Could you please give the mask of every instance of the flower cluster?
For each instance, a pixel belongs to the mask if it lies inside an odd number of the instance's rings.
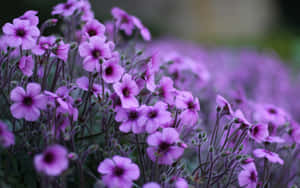
[[[117,7],[111,9],[111,20],[103,23],[95,18],[88,0],[69,0],[54,6],[52,13],[53,18],[39,24],[38,12],[31,10],[3,26],[0,44],[0,86],[2,111],[0,125],[1,163],[0,176],[8,177],[1,184],[15,187],[25,182],[42,187],[67,187],[71,186],[120,188],[139,187],[147,188],[172,187],[178,188],[199,187],[284,187],[288,185],[299,184],[300,128],[298,115],[300,111],[297,95],[300,90],[293,82],[288,69],[273,55],[244,50],[233,52],[219,49],[209,50],[179,41],[160,41],[148,43],[151,39],[151,34],[138,18]],[[61,32],[46,35],[48,29],[60,22]]]

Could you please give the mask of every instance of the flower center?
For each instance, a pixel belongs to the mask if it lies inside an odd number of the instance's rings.
[[[89,29],[88,32],[89,36],[94,36],[98,33],[93,29]]]
[[[250,178],[250,179],[252,182],[256,182],[256,177],[257,179],[255,171],[251,171]]]
[[[101,51],[97,49],[94,49],[92,52],[92,56],[95,58],[97,58],[101,56]]]
[[[126,87],[122,89],[122,92],[125,97],[129,97],[130,95],[130,89],[127,87]]]
[[[161,142],[159,145],[159,151],[162,152],[167,151],[171,145],[172,144],[170,144],[166,142]]]
[[[108,66],[105,70],[105,74],[107,75],[111,75],[113,72],[113,68],[110,66]]]
[[[138,113],[137,111],[130,111],[128,116],[129,120],[133,121],[137,119],[139,114]]]
[[[51,152],[47,152],[44,156],[43,160],[45,160],[43,161],[49,164],[53,162],[55,158],[54,154]]]
[[[72,3],[67,3],[64,5],[64,9],[67,10],[71,8],[72,7]]]
[[[27,96],[23,98],[23,101],[22,101],[25,106],[31,106],[33,103],[33,101],[32,97],[28,96]]]
[[[122,176],[124,173],[125,172],[123,168],[116,166],[113,171],[114,175],[118,177]]]
[[[128,16],[124,15],[122,18],[122,23],[127,23],[128,24],[129,23],[129,19]]]
[[[271,108],[267,111],[271,114],[277,114],[277,113],[276,109],[272,108]]]
[[[193,110],[195,107],[195,103],[194,105],[193,101],[190,101],[187,103],[188,109]]]
[[[253,135],[255,136],[259,131],[258,125],[257,127],[256,125],[253,129]]]
[[[157,117],[158,113],[156,110],[152,110],[148,113],[148,117],[152,119],[156,117]]]
[[[20,37],[24,37],[26,33],[24,29],[20,28],[18,30],[17,28],[16,35]]]

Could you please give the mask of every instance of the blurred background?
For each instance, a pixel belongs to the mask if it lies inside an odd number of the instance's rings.
[[[203,45],[214,46],[222,46],[222,45],[239,47],[242,46],[253,46],[259,49],[265,49],[273,51],[279,54],[282,58],[288,62],[294,62],[293,67],[300,67],[300,20],[299,7],[297,1],[277,0],[195,0],[90,0],[92,4],[96,17],[102,20],[110,19],[110,9],[114,6],[118,6],[141,19],[146,26],[149,27],[154,37],[160,37],[167,36],[176,37],[180,39],[196,41]],[[38,10],[41,21],[49,18],[52,7],[58,3],[64,1],[58,0],[6,0],[1,2],[0,10],[1,14],[0,25],[10,21],[15,17],[22,15],[26,10],[31,9]]]

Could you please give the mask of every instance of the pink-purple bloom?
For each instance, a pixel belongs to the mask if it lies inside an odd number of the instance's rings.
[[[163,77],[160,81],[160,82],[157,88],[158,88],[158,94],[162,99],[162,100],[171,105],[174,103],[175,96],[176,92],[175,88],[173,86],[173,80],[171,78],[167,77]]]
[[[70,44],[65,44],[64,41],[60,41],[53,50],[53,54],[59,59],[65,62],[67,61],[69,53],[70,48]]]
[[[138,134],[144,132],[144,125],[146,120],[144,116],[144,112],[139,108],[126,108],[128,109],[121,108],[117,108],[116,111],[117,112],[115,117],[116,121],[121,122],[119,129],[122,132],[128,133],[129,132],[132,130],[133,133]]]
[[[265,140],[268,136],[269,134],[268,129],[268,125],[266,124],[255,124],[257,125],[253,125],[250,130],[250,137],[255,140],[255,141],[260,143],[261,142],[265,141]]]
[[[266,149],[255,149],[253,152],[254,156],[258,158],[265,158],[272,163],[278,163],[282,165],[284,164],[284,161],[280,158],[278,154],[270,151]]]
[[[138,95],[139,91],[138,87],[135,81],[133,80],[131,75],[127,74],[125,74],[122,79],[122,82],[118,82],[113,85],[113,87],[115,91],[120,98],[122,105],[123,108],[139,107],[139,104],[135,96]]]
[[[221,112],[221,115],[233,115],[233,111],[230,104],[225,98],[220,95],[217,95],[216,100],[217,105],[217,109]]]
[[[138,179],[140,175],[139,167],[134,163],[132,162],[130,158],[123,157],[119,156],[115,156],[111,159],[106,159],[99,164],[98,168],[98,172],[102,174],[102,180],[104,184],[110,188],[122,187],[123,188],[128,188],[132,187],[133,181]]]
[[[142,106],[142,111],[143,109],[146,118],[145,125],[144,125],[146,132],[151,133],[152,133],[158,129],[161,126],[171,121],[172,119],[171,114],[168,110],[167,112],[168,105],[166,103],[159,101],[153,106]]]
[[[105,26],[97,20],[95,19],[89,21],[84,25],[83,30],[83,34],[88,36],[89,37],[97,36],[102,37],[104,37],[105,30]]]
[[[21,87],[17,87],[12,90],[10,94],[10,98],[15,103],[11,105],[10,110],[12,114],[15,118],[19,119],[23,118],[28,121],[35,121],[39,118],[40,114],[40,110],[42,110],[46,108],[47,100],[45,96],[44,95],[39,92],[41,92],[41,88],[39,84],[35,83],[29,83],[28,85],[27,83],[26,91]]]
[[[108,83],[113,83],[118,82],[121,78],[124,72],[124,69],[119,65],[117,59],[115,58],[113,58],[109,60],[104,62],[102,66],[103,70],[102,71],[102,76],[105,82]]]
[[[54,36],[50,36],[46,37],[45,36],[41,36],[38,41],[37,45],[32,49],[32,53],[36,55],[42,55],[53,47],[54,44],[56,39]]]
[[[18,66],[20,70],[21,70],[23,74],[29,77],[33,74],[34,65],[34,61],[31,55],[27,56],[23,56],[20,60]]]
[[[36,16],[38,12],[33,10],[28,10],[30,11],[26,11],[23,15],[16,19],[27,20],[29,21],[31,25],[36,26],[37,26],[39,22],[39,18],[40,17]]]
[[[177,145],[180,141],[179,135],[177,131],[173,128],[165,128],[160,132],[156,132],[152,134],[147,137],[147,142],[149,146],[147,149],[147,153],[149,157],[153,162],[157,162],[159,164],[163,164],[170,165],[174,162],[183,154],[184,150],[185,149]]]
[[[189,125],[191,126],[195,124],[198,120],[199,116],[198,117],[198,112],[200,109],[200,107],[198,99],[193,97],[191,93],[189,92],[181,91],[176,97],[176,105],[178,108],[183,110],[180,115],[179,117],[181,121],[184,125]]]
[[[67,155],[68,153],[65,147],[58,145],[53,145],[48,147],[47,147],[45,151],[41,154],[37,154],[34,158],[34,163],[36,170],[45,174],[49,176],[57,176],[59,175],[68,168],[68,164],[69,164]]]
[[[40,33],[39,29],[35,26],[30,24],[31,23],[27,20],[15,19],[14,18],[13,23],[14,24],[8,23],[5,24],[2,29],[7,38],[8,44],[11,47],[17,47],[22,46],[22,48],[26,50],[31,49],[35,46],[36,40]]]
[[[150,182],[145,184],[144,183],[143,188],[160,188],[161,187],[158,183],[154,182]]]
[[[78,78],[76,81],[77,86],[83,90],[86,91],[88,91],[89,87],[89,79],[87,77],[83,76],[83,77]],[[102,95],[102,86],[98,84],[94,83],[93,84],[91,88],[91,91],[96,97],[100,95],[101,93]]]
[[[0,121],[0,143],[4,148],[5,146],[5,148],[15,144],[14,135],[8,128],[6,124],[4,122]]]
[[[255,165],[250,165],[243,169],[238,175],[238,180],[239,184],[241,187],[252,188],[256,188],[256,187],[258,183],[258,176],[257,171]]]
[[[100,60],[102,60],[102,61],[106,58],[110,58],[111,56],[111,51],[108,44],[106,43],[105,42],[105,38],[97,37],[99,36],[94,36],[89,39],[89,42],[83,42],[79,47],[79,52],[80,56],[84,58],[83,64],[83,68],[88,71],[92,73],[95,69],[98,73],[100,70]]]
[[[57,5],[53,8],[52,15],[60,15],[65,17],[70,16],[73,14],[78,7],[78,2],[80,1],[74,0],[68,0],[67,2],[63,3],[61,3]]]

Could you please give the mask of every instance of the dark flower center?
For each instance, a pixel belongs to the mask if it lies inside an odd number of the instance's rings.
[[[22,101],[25,106],[31,106],[33,104],[33,100],[31,96],[27,96],[23,98],[23,101]]]
[[[53,162],[55,158],[54,154],[51,152],[47,152],[44,156],[43,160],[45,160],[43,161],[49,164]]]
[[[191,101],[187,103],[188,109],[193,110],[195,107],[195,103],[194,105],[193,101]]]
[[[256,125],[253,129],[253,135],[255,136],[259,131],[258,125],[257,127]]]
[[[128,15],[127,17],[126,15],[122,17],[122,23],[127,23],[128,25],[129,21]]]
[[[175,71],[172,75],[175,80],[179,79],[179,72],[177,71]]]
[[[136,120],[137,119],[139,115],[137,111],[130,111],[128,115],[128,119],[132,121]]]
[[[156,110],[152,110],[148,113],[148,117],[151,119],[152,119],[156,117],[157,117],[158,113]]]
[[[26,33],[24,29],[20,28],[18,30],[17,28],[16,35],[20,37],[24,37]]]
[[[126,87],[122,89],[122,92],[125,97],[129,97],[130,95],[130,89],[127,87]]]
[[[113,171],[114,175],[118,177],[122,176],[124,173],[125,172],[123,168],[116,166]]]
[[[162,87],[160,88],[159,89],[159,96],[164,97],[165,97],[165,91],[163,87]]]
[[[242,104],[243,102],[243,100],[239,98],[235,99],[235,102],[238,104]]]
[[[159,145],[159,151],[162,152],[167,151],[171,145],[172,144],[170,144],[166,142],[161,142]]]
[[[67,3],[64,5],[64,9],[67,10],[71,8],[73,4],[71,3]]]
[[[101,51],[97,49],[94,49],[92,52],[92,56],[95,58],[97,58],[101,56]]]
[[[89,29],[88,32],[89,36],[94,36],[98,33],[93,29]]]
[[[277,113],[276,109],[272,108],[268,109],[268,112],[271,114],[277,114]]]
[[[106,76],[107,75],[111,75],[113,72],[113,68],[110,66],[106,68],[105,71]]]
[[[250,179],[252,182],[256,182],[257,177],[255,171],[251,171],[250,178]]]

